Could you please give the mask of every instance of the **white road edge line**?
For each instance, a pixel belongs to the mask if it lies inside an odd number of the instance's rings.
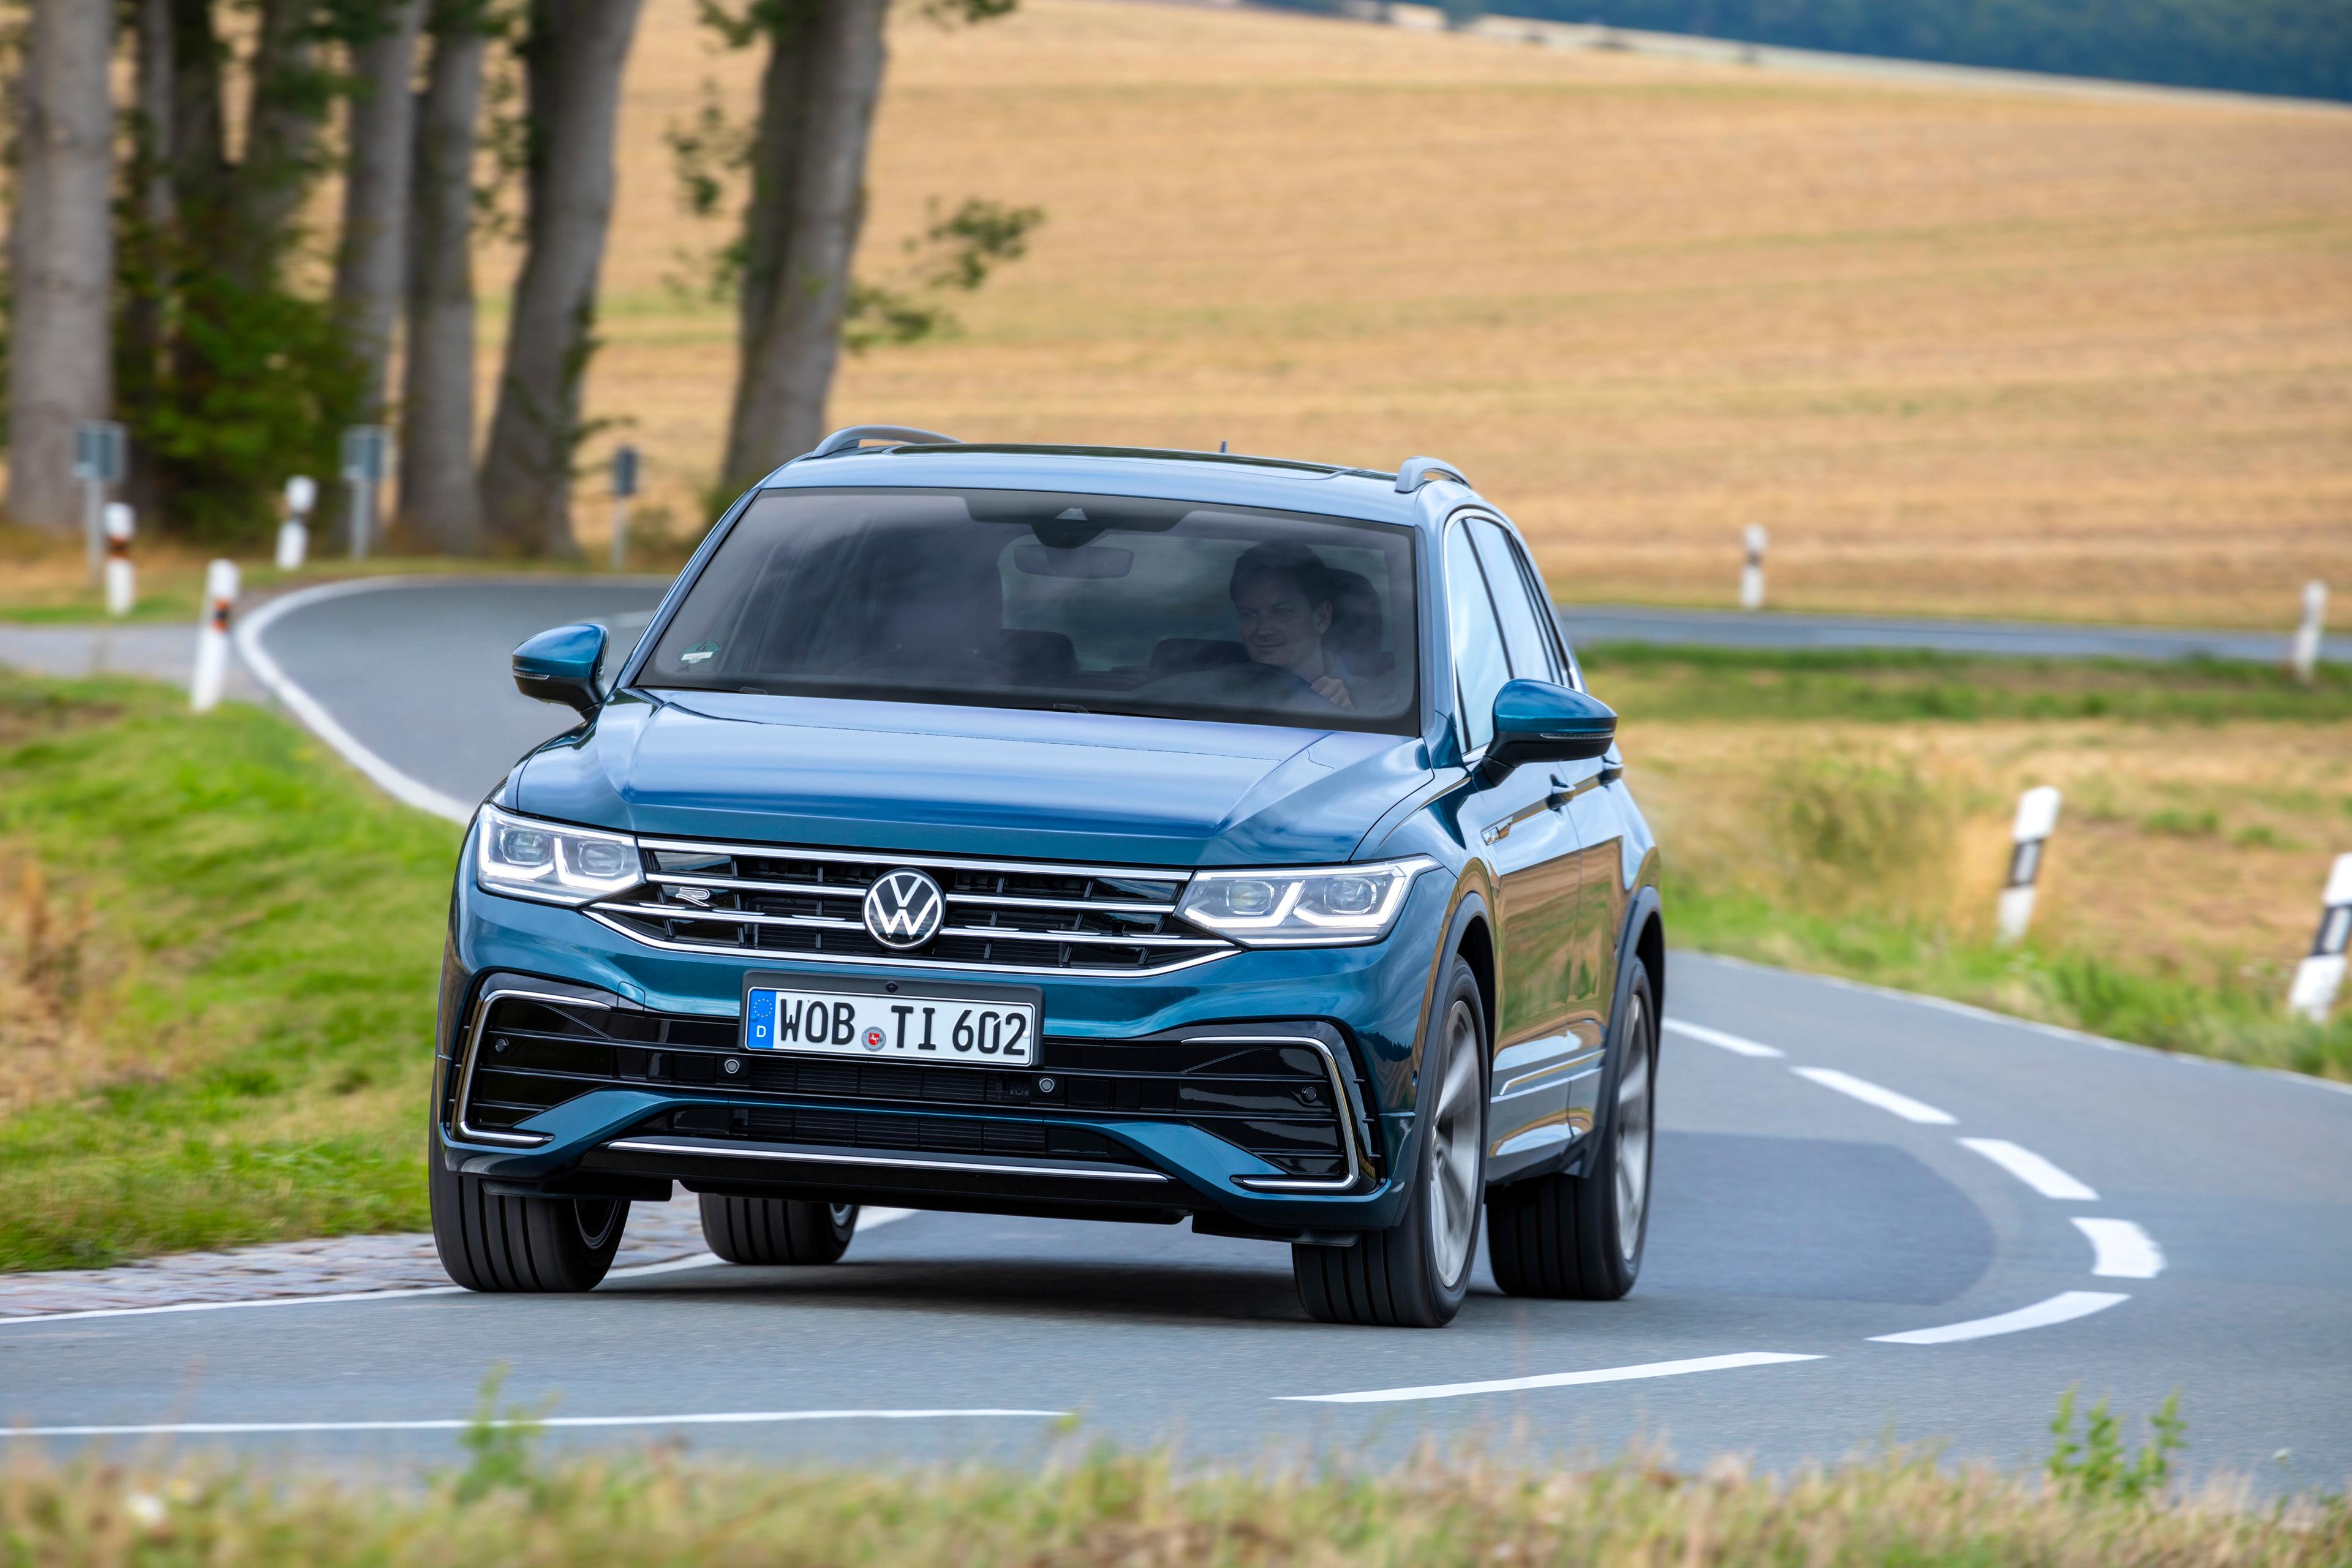
[[[2167,1263],[2159,1245],[2137,1223],[2125,1219],[2075,1217],[2072,1223],[2091,1240],[2095,1250],[2094,1274],[2100,1277],[2135,1279],[2156,1279]]]
[[[852,1409],[700,1413],[611,1416],[554,1416],[520,1420],[495,1419],[486,1423],[455,1418],[361,1421],[207,1422],[138,1425],[84,1425],[0,1428],[0,1435],[20,1437],[131,1436],[218,1436],[345,1432],[459,1431],[484,1425],[495,1427],[574,1428],[708,1425],[748,1425],[815,1421],[1014,1417],[1061,1418],[1069,1413],[1058,1410],[988,1407],[963,1408]]]
[[[2098,1193],[2043,1157],[2006,1140],[1984,1138],[1960,1138],[1958,1142],[1995,1163],[2044,1197],[2061,1201],[2098,1201]]]
[[[0,1329],[16,1324],[153,1315],[238,1309],[394,1300],[465,1293],[460,1286],[453,1285],[177,1303],[144,1307],[92,1309],[50,1313],[0,1316]],[[675,1259],[614,1268],[606,1275],[607,1281],[638,1279],[720,1265],[724,1260],[707,1251]],[[862,1209],[856,1227],[857,1235],[912,1216],[918,1210],[881,1207]]]
[[[1337,1404],[1382,1403],[1444,1398],[1483,1394],[1605,1384],[1824,1359],[1819,1355],[1770,1352],[1742,1352],[1579,1372],[1541,1374],[1523,1377],[1323,1394],[1275,1396],[1278,1401]]]
[[[1939,1344],[1991,1337],[2063,1323],[2098,1312],[2129,1300],[2126,1294],[2083,1291],[2068,1291],[2025,1308],[1983,1319],[1894,1334],[1873,1336],[1873,1342],[1916,1344]]]
[[[474,808],[404,773],[355,738],[314,698],[289,676],[262,646],[262,633],[285,613],[331,598],[405,585],[419,580],[409,576],[383,576],[325,584],[275,597],[236,624],[232,638],[240,658],[259,681],[290,710],[305,727],[383,791],[406,805],[460,825],[471,822]]]
[[[1896,1115],[1915,1123],[1936,1125],[1953,1125],[1957,1119],[1947,1112],[1876,1084],[1834,1069],[1795,1066],[1790,1070],[1815,1083]]]
[[[1785,1053],[1779,1048],[1720,1030],[1672,1017],[1663,1020],[1665,1029],[1745,1057],[1776,1058],[1784,1057]]]

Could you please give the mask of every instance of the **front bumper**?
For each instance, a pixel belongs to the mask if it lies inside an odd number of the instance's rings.
[[[776,958],[679,953],[638,943],[573,910],[484,894],[461,868],[453,901],[436,1089],[436,1137],[445,1162],[509,1191],[651,1196],[675,1180],[691,1188],[934,1207],[1169,1221],[1195,1214],[1203,1227],[1289,1235],[1383,1227],[1395,1222],[1404,1197],[1392,1173],[1411,1166],[1415,1059],[1449,894],[1441,873],[1422,876],[1388,940],[1363,947],[1244,951],[1163,977],[1019,975],[1045,995],[1040,1059],[1026,1075],[959,1067],[919,1070],[959,1076],[929,1090],[902,1082],[842,1081],[877,1064],[837,1063],[815,1093],[768,1053],[742,1053],[733,1041],[744,971],[794,972]],[[1151,1088],[1185,1071],[1184,1051],[1215,1055],[1271,1039],[1329,1063],[1323,1102],[1344,1130],[1344,1160],[1312,1168],[1266,1151],[1265,1118],[1221,1121],[1196,1108],[1217,1094]],[[537,992],[551,998],[604,998],[605,1011],[568,1010],[610,1037],[615,1065],[527,1090],[552,1102],[529,1114],[460,1116],[470,1094],[478,1102],[487,1027],[503,994]],[[924,973],[877,962],[855,972],[922,980]],[[1125,1070],[1141,1053],[1169,1070],[1155,1077]],[[1058,1100],[1034,1098],[1045,1074],[1059,1079]],[[844,974],[837,967],[807,973],[814,988]],[[1297,1071],[1325,1071],[1297,1055]]]

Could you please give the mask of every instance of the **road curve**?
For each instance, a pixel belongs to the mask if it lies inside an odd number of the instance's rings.
[[[821,1458],[1033,1454],[1063,1412],[1115,1440],[1243,1458],[1305,1443],[1394,1456],[1428,1433],[1558,1451],[1662,1438],[1684,1459],[1742,1450],[1776,1468],[1897,1440],[1948,1438],[1955,1454],[2025,1464],[2046,1453],[2049,1413],[2070,1384],[2141,1413],[2181,1389],[2194,1468],[2248,1471],[2267,1489],[2344,1484],[2352,1451],[2352,1095],[2310,1080],[2165,1056],[1926,1000],[1683,953],[1670,963],[1656,1206],[1643,1281],[1622,1303],[1535,1303],[1499,1295],[1482,1271],[1460,1319],[1442,1333],[1322,1328],[1297,1310],[1284,1248],[1160,1228],[919,1213],[860,1236],[842,1266],[798,1272],[704,1265],[636,1276],[580,1299],[483,1298],[449,1291],[151,1315],[0,1321],[0,1418],[66,1445],[159,1427],[262,1453],[443,1458],[488,1370],[506,1363],[513,1398],[552,1405],[562,1445],[682,1438],[702,1448]],[[277,669],[385,763],[467,800],[561,717],[508,700],[502,656],[522,630],[585,615],[641,615],[643,602],[574,584],[436,584],[354,595],[282,614],[259,638]]]
[[[2201,658],[2279,665],[2289,656],[2289,633],[2090,624],[1983,621],[1951,618],[1867,616],[1599,605],[1560,605],[1560,622],[1574,644],[1624,642],[1800,651],[1888,649],[2004,657],[2158,661]],[[2352,662],[2352,640],[2340,636],[2323,639],[2321,657],[2330,662]]]

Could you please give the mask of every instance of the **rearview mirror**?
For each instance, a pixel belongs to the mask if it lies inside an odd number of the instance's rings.
[[[603,702],[596,678],[606,650],[607,634],[603,626],[585,623],[557,627],[534,636],[514,650],[510,662],[517,690],[530,698],[567,705],[585,717],[593,715]]]
[[[1528,763],[1594,760],[1604,756],[1615,741],[1617,716],[1612,709],[1586,693],[1546,681],[1518,679],[1505,683],[1496,695],[1493,713],[1494,735],[1486,755],[1487,766],[1506,771]]]

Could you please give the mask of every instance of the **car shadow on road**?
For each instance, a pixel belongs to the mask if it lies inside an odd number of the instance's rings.
[[[1061,1321],[1076,1319],[1203,1324],[1271,1323],[1307,1324],[1286,1268],[1242,1268],[1159,1260],[1119,1262],[1017,1258],[845,1262],[819,1269],[726,1268],[652,1280],[604,1293],[659,1295],[665,1301],[688,1296],[731,1303],[768,1303],[802,1309],[845,1308],[946,1315],[977,1312]]]

